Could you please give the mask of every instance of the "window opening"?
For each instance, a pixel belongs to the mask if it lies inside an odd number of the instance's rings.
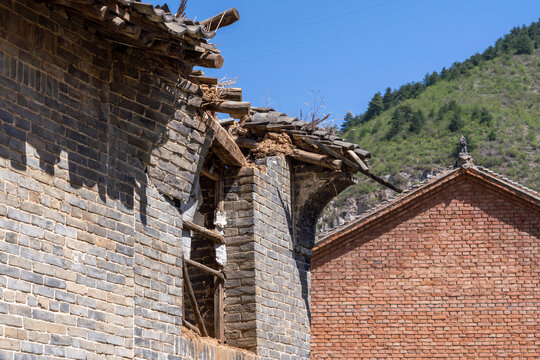
[[[219,160],[213,153],[208,153],[199,178],[196,205],[189,215],[183,218],[183,229],[190,232],[190,242],[189,251],[184,251],[183,273],[184,279],[184,304],[190,304],[184,307],[184,314],[183,321],[184,325],[203,336],[211,336],[224,342],[224,325],[223,318],[224,294],[223,287],[225,278],[223,270],[226,259],[225,240],[223,234],[223,229],[226,223],[222,207],[223,189],[222,172],[223,166]]]

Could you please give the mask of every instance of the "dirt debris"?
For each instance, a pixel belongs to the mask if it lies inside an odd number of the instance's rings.
[[[285,133],[281,133],[267,132],[262,141],[258,143],[256,147],[250,151],[254,158],[262,158],[270,156],[281,155],[292,155],[295,148],[292,142],[290,137]]]
[[[204,94],[209,100],[211,102],[219,102],[223,101],[220,97],[219,89],[214,86],[210,86],[206,84],[201,84],[200,87]]]

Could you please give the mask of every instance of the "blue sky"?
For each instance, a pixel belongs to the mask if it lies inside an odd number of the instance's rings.
[[[422,80],[425,74],[465,59],[476,52],[481,52],[514,26],[529,24],[540,17],[540,0],[407,0],[335,1],[309,0],[271,1],[249,0],[230,1],[226,0],[187,1],[187,17],[203,20],[231,7],[238,8],[241,19],[233,25],[219,30],[211,42],[219,45],[226,62],[220,70],[203,69],[208,76],[237,78],[236,86],[243,88],[244,99],[252,102],[252,106],[270,106],[297,117],[301,108],[305,113],[311,98],[310,91],[316,91],[325,99],[326,112],[330,112],[338,125],[348,110],[356,114],[363,112],[373,94],[388,87],[395,88],[406,82]],[[172,12],[177,11],[179,0],[167,2]],[[163,2],[151,1],[156,5]]]

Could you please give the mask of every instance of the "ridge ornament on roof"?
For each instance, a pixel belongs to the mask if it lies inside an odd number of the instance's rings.
[[[460,140],[461,150],[456,161],[456,165],[449,167],[430,178],[405,190],[394,197],[367,210],[345,224],[330,230],[320,236],[316,241],[314,252],[326,247],[337,239],[349,233],[354,229],[368,222],[374,221],[380,217],[384,216],[409,201],[434,191],[445,183],[461,176],[468,176],[477,181],[483,182],[490,185],[494,191],[500,191],[513,196],[519,199],[530,206],[540,209],[540,194],[536,191],[509,179],[504,176],[486,168],[474,164],[471,157],[466,148],[466,139],[462,136]]]
[[[455,162],[454,167],[455,168],[463,167],[466,168],[470,166],[473,166],[473,160],[470,154],[468,153],[467,148],[467,142],[466,138],[462,135],[460,139],[461,150],[460,151]]]

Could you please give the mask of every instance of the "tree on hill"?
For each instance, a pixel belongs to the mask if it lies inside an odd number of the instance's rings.
[[[372,118],[378,115],[383,111],[384,107],[383,98],[380,92],[377,92],[373,97],[370,102],[367,110],[364,117],[363,122],[367,122],[368,121]]]
[[[534,49],[534,43],[532,39],[528,36],[526,34],[522,34],[517,37],[515,45],[516,53],[517,55],[524,54],[532,54],[532,53]]]
[[[395,98],[395,94],[390,87],[388,87],[385,92],[385,93],[383,97],[383,109],[386,110],[392,105]]]
[[[440,81],[448,81],[463,76],[469,76],[472,69],[481,65],[486,62],[503,55],[513,55],[532,54],[534,50],[540,47],[540,21],[536,21],[527,26],[513,28],[507,35],[496,41],[495,45],[488,48],[481,54],[475,54],[463,62],[456,62],[449,68],[443,68],[439,73],[435,72],[426,75],[422,82],[407,83],[395,90],[387,88],[383,97],[378,91],[372,98],[365,113],[344,119],[341,131],[345,131],[350,128],[353,122],[358,123],[368,122],[382,112],[406,100],[416,98],[429,87]],[[455,115],[453,120],[457,120],[457,115]],[[382,100],[382,111],[381,108],[381,98]]]
[[[409,132],[414,133],[420,133],[420,132],[424,125],[426,121],[426,118],[422,109],[418,109],[413,115],[410,120],[409,131]]]

